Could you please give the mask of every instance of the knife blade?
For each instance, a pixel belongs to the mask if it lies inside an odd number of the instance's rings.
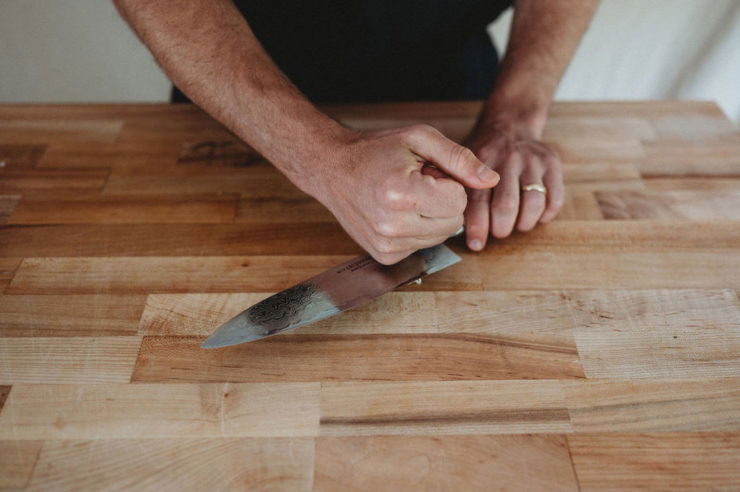
[[[359,256],[274,295],[250,307],[218,328],[200,347],[206,349],[219,348],[254,341],[281,333],[328,318],[347,310],[367,303],[388,292],[459,262],[461,258],[443,244],[420,250],[394,265],[383,265],[368,255]]]

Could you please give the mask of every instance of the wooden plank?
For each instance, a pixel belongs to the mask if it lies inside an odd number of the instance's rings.
[[[472,379],[571,378],[583,377],[576,350],[570,347],[513,341],[483,335],[467,334],[389,334],[367,335],[316,335],[288,334],[249,344],[214,350],[199,349],[204,337],[144,337],[132,380],[149,382],[210,381],[250,382],[295,381],[397,380],[401,381],[426,380],[438,381]]]
[[[11,386],[4,385],[0,385],[0,412],[2,412],[2,409],[11,389]]]
[[[235,489],[248,490],[310,490],[313,473],[314,442],[309,438],[249,438],[189,439],[52,441],[45,443],[30,485],[30,490],[66,489],[71,490],[133,489],[142,490],[223,490]]]
[[[707,176],[740,177],[740,136],[733,136],[728,138],[697,140],[683,140],[679,139],[659,140],[645,143],[645,160],[638,162],[638,168],[644,176],[651,177],[682,176]]]
[[[126,294],[200,292],[263,292],[267,288],[277,292],[349,259],[345,256],[262,256],[252,257],[230,256],[218,257],[58,258],[28,258],[23,261],[7,290],[7,294]]]
[[[79,168],[122,167],[133,168],[143,171],[150,170],[155,167],[166,166],[170,167],[175,164],[179,153],[179,145],[171,143],[143,142],[131,141],[133,142],[92,142],[84,145],[74,142],[57,142],[48,146],[45,153],[38,163],[38,168]]]
[[[735,190],[679,191],[604,191],[596,192],[595,196],[605,218],[610,219],[675,219],[715,221],[729,220],[740,220],[740,188]]]
[[[318,490],[330,491],[363,490],[373,491],[391,488],[410,490],[443,490],[490,491],[494,483],[497,490],[553,491],[578,489],[565,438],[559,435],[527,436],[377,436],[321,437],[317,439],[314,487]]]
[[[287,178],[270,169],[253,172],[249,169],[215,167],[209,172],[207,166],[184,166],[180,165],[173,171],[168,169],[166,174],[156,172],[145,174],[139,172],[114,169],[103,193],[110,195],[126,195],[130,196],[175,194],[193,194],[244,193],[243,197],[260,198],[268,198],[276,196],[296,197],[303,195]]]
[[[571,118],[592,117],[643,117],[652,119],[658,117],[696,116],[702,115],[714,118],[727,119],[715,101],[653,100],[648,101],[572,101],[556,102],[552,107],[550,113],[551,118],[567,117]]]
[[[12,226],[0,228],[0,257],[141,256],[214,256],[239,255],[359,255],[363,252],[336,223],[303,223],[277,224],[260,223],[244,224],[79,224],[27,226],[22,227]],[[675,220],[657,223],[651,222],[574,221],[560,221],[539,227],[526,234],[515,234],[505,240],[497,240],[493,244],[503,247],[520,245],[588,248],[596,253],[605,247],[618,247],[622,250],[638,251],[659,247],[664,251],[682,248],[734,248],[740,240],[740,231],[731,223],[699,223]],[[480,277],[464,263],[452,268],[463,269],[473,276],[470,283],[480,283]],[[461,239],[446,242],[462,254],[467,250]],[[437,281],[439,275],[429,277],[428,281]],[[485,258],[485,254],[465,257]]]
[[[58,295],[5,295],[0,297],[0,337],[47,337],[70,336],[114,336],[137,335],[139,321],[146,301],[146,296]]]
[[[642,159],[646,156],[643,144],[639,139],[614,137],[595,140],[588,138],[574,136],[566,138],[559,138],[555,140],[547,140],[546,143],[555,149],[564,163],[582,163],[611,161],[633,163]]]
[[[548,141],[555,140],[576,138],[593,140],[626,139],[649,140],[658,138],[658,132],[646,117],[609,115],[607,116],[582,116],[575,118],[567,116],[563,117],[555,116],[549,118],[545,127],[543,138]]]
[[[0,257],[0,293],[4,292],[4,291],[13,278],[18,267],[19,267],[22,260],[21,258],[4,258]]]
[[[20,195],[0,195],[0,225],[6,224],[9,218],[12,214],[17,204],[20,199]]]
[[[129,381],[141,341],[141,337],[130,336],[126,337],[59,337],[49,338],[37,337],[3,338],[0,347],[0,384],[33,383],[121,382]]]
[[[188,224],[207,223],[231,223],[236,213],[238,199],[236,196],[222,195],[191,196],[185,197],[111,197],[94,194],[79,195],[75,197],[56,196],[49,194],[42,197],[24,197],[9,220],[10,224],[151,224],[178,223]]]
[[[673,115],[654,116],[649,119],[660,139],[679,139],[688,141],[705,139],[713,137],[721,137],[730,136],[737,133],[737,129],[733,122],[724,116],[699,114],[678,115],[672,114]]]
[[[584,191],[579,191],[568,189],[563,206],[555,220],[561,221],[588,220],[603,220],[604,218],[601,210],[593,192],[588,190]]]
[[[274,223],[206,224],[79,224],[12,226],[0,228],[0,256],[38,257],[101,256],[201,256],[260,255],[358,255],[363,252],[337,223]],[[110,218],[117,210],[126,210],[126,205],[113,205],[108,212],[100,212],[101,216]],[[144,213],[146,206],[138,207],[139,213]],[[163,213],[167,206],[162,206],[158,213]]]
[[[674,433],[652,434],[611,434],[575,435],[567,437],[581,490],[605,490],[647,489],[657,491],[696,490],[734,490],[740,482],[740,433]]]
[[[31,168],[35,166],[46,150],[46,145],[20,144],[0,144],[0,167],[8,169]]]
[[[43,443],[42,441],[22,441],[0,440],[0,489],[5,490],[10,490],[23,489],[27,487],[37,461],[38,456]]]
[[[571,294],[572,312],[577,324],[574,330],[579,353],[582,358],[586,375],[590,378],[680,378],[736,376],[740,371],[740,304],[734,292],[729,290],[676,290],[596,291]]]
[[[421,434],[510,434],[571,432],[571,424],[559,381],[534,381],[527,381],[364,382],[322,383],[320,431],[322,435]]]
[[[563,175],[566,188],[574,184],[584,184],[589,183],[602,185],[606,187],[634,184],[636,183],[622,183],[625,182],[640,182],[641,176],[635,164],[631,162],[599,162],[590,161],[577,163],[567,162],[562,164]]]
[[[304,223],[322,222],[327,223],[337,222],[329,210],[314,199],[308,196],[296,198],[278,196],[269,198],[263,197],[255,198],[243,197],[239,202],[234,222],[241,223],[293,223],[298,219]]]
[[[650,190],[663,191],[686,190],[696,191],[713,190],[731,190],[735,191],[740,190],[740,178],[704,177],[678,177],[651,178],[649,177],[644,180],[646,188]]]
[[[602,288],[617,289],[706,288],[714,289],[736,286],[739,282],[736,272],[740,269],[740,253],[731,249],[682,251],[666,247],[647,251],[641,246],[637,246],[638,251],[627,251],[615,247],[607,248],[563,246],[540,246],[496,245],[480,254],[479,262],[482,272],[484,290],[509,290],[598,289]]]
[[[217,327],[250,306],[269,296],[268,292],[253,294],[155,294],[148,297],[139,328],[140,334],[164,336],[208,336]],[[439,331],[434,293],[428,292],[392,292],[366,305],[355,308],[347,312],[302,328],[300,334],[434,333]]]
[[[103,168],[92,168],[88,169],[39,169],[5,170],[0,173],[0,193],[24,194],[29,191],[34,192],[65,191],[93,191],[102,189],[108,176],[108,170]]]
[[[53,385],[49,384],[15,385],[0,419],[0,438],[21,440],[34,439],[129,439],[219,437],[310,436],[317,434],[319,421],[319,383],[230,384],[75,384]]]
[[[122,120],[70,120],[59,116],[55,118],[45,119],[36,118],[32,119],[13,118],[9,119],[0,118],[0,143],[46,144],[61,141],[71,141],[79,143],[92,142],[112,142],[117,138],[123,124]]]
[[[740,377],[717,379],[671,380],[604,380],[562,381],[574,432],[580,433],[607,432],[665,432],[694,431],[721,431],[740,430]]]

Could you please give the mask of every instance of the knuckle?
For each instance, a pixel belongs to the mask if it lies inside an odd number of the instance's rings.
[[[454,168],[458,169],[462,169],[475,159],[477,159],[473,153],[469,148],[463,146],[455,145],[452,151],[452,155],[450,159],[450,165]]]
[[[513,196],[507,196],[502,198],[497,207],[502,211],[512,213],[518,211],[519,202],[517,198]]]
[[[399,227],[393,222],[388,220],[384,220],[377,223],[374,227],[375,232],[380,235],[386,237],[391,238],[398,237],[400,233]]]

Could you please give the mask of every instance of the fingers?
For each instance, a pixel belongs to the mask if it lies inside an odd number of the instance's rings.
[[[519,215],[516,226],[517,230],[524,232],[533,229],[540,219],[545,209],[546,203],[546,195],[539,190],[520,191],[521,201]],[[532,184],[542,184],[542,169],[539,167],[534,167],[529,165],[521,175],[519,183],[521,187]]]
[[[546,223],[551,221],[556,217],[563,205],[565,197],[565,192],[561,167],[558,165],[550,169],[543,177],[543,182],[548,191],[546,208],[540,220],[541,222]]]
[[[485,246],[489,231],[491,190],[471,190],[468,194],[468,200],[467,207],[465,211],[465,221],[466,241],[470,249],[477,251],[481,250]]]
[[[499,184],[493,191],[493,197],[491,202],[490,229],[493,236],[497,238],[504,238],[511,234],[519,212],[520,187],[521,159],[517,152],[509,155],[509,161],[501,170],[501,180]]]
[[[430,161],[440,169],[469,188],[482,189],[494,187],[499,179],[497,174],[479,160],[471,150],[448,139],[433,127],[426,125],[416,125],[408,129],[408,142],[411,146],[411,150],[425,160]]]
[[[425,175],[415,171],[411,176],[411,191],[416,212],[422,216],[432,218],[440,218],[461,217],[465,208],[467,200],[465,189],[461,184],[452,179],[444,178],[437,179],[429,175]]]

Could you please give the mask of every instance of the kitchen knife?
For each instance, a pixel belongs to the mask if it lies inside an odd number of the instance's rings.
[[[388,266],[381,264],[368,255],[360,256],[328,270],[257,303],[218,328],[200,347],[209,349],[224,347],[258,340],[322,320],[357,306],[363,305],[384,294],[406,284],[420,280],[424,276],[434,273],[458,262],[461,258],[444,245],[440,245],[420,250],[396,264]]]

